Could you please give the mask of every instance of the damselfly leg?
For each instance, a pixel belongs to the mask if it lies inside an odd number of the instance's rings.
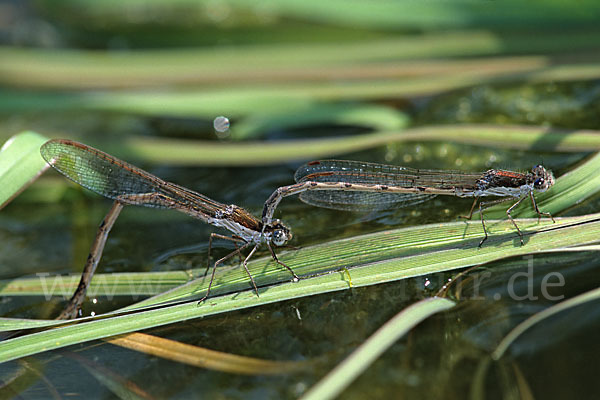
[[[123,208],[123,204],[116,200],[107,214],[99,226],[96,236],[92,245],[87,259],[78,285],[74,293],[63,310],[56,319],[62,320],[65,319],[72,319],[77,317],[81,306],[86,297],[86,292],[100,260],[105,246],[108,235],[120,213]]]
[[[538,216],[538,223],[540,220],[542,215],[543,216],[551,218],[552,222],[555,223],[555,221],[551,213],[547,212],[541,212],[538,207],[537,203],[534,196],[533,197],[533,193],[530,193],[529,195],[531,199],[532,204]]]
[[[216,271],[217,266],[232,257],[237,254],[241,254],[242,251],[252,244],[251,242],[245,242],[242,246],[238,248],[234,251],[221,258],[216,261],[213,265],[211,276],[208,287],[206,293],[198,302],[198,304],[202,303],[203,301],[207,299],[210,293],[214,279]],[[258,290],[254,280],[246,265],[247,260],[252,256],[258,245],[253,248],[253,249],[250,253],[244,261],[243,259],[243,265],[252,283],[254,289],[258,297]]]

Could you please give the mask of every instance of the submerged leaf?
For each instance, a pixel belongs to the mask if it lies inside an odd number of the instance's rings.
[[[302,397],[303,400],[316,399],[329,399],[336,398],[347,387],[396,341],[421,322],[433,314],[449,309],[456,304],[452,301],[447,299],[434,297],[422,300],[408,307],[397,314],[383,325],[354,351],[341,363],[331,371]]]
[[[300,362],[272,361],[220,352],[187,344],[164,338],[141,333],[131,333],[126,335],[105,339],[109,343],[133,350],[198,367],[238,374],[259,375],[273,375],[290,373],[308,368],[308,364]]]

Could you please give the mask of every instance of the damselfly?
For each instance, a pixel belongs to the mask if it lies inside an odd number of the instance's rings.
[[[329,208],[347,210],[369,210],[392,207],[404,207],[420,203],[438,195],[446,195],[475,198],[467,219],[471,219],[476,205],[480,197],[493,196],[501,198],[490,202],[479,202],[479,212],[485,236],[480,242],[479,247],[488,237],[483,212],[486,206],[512,199],[518,199],[506,212],[508,217],[515,227],[523,245],[523,234],[510,214],[520,203],[529,196],[539,219],[541,215],[553,218],[549,213],[539,211],[533,192],[544,192],[554,184],[553,174],[540,165],[534,166],[530,172],[524,173],[493,169],[480,173],[419,169],[355,161],[335,160],[311,161],[300,167],[295,174],[296,184],[279,188],[270,197],[264,205],[263,214],[263,223],[268,225],[272,219],[276,207],[283,198],[298,193],[301,200],[309,204]]]
[[[230,236],[211,233],[209,241],[207,273],[210,266],[210,255],[213,238],[220,238],[236,242],[236,250],[215,262],[206,294],[200,301],[206,299],[210,292],[217,266],[231,257],[254,245],[242,263],[258,296],[258,290],[254,280],[247,267],[247,263],[262,243],[266,244],[274,260],[289,271],[297,281],[297,275],[277,257],[271,245],[281,246],[291,239],[292,234],[289,228],[280,221],[270,219],[268,225],[264,224],[244,209],[235,205],[225,205],[186,188],[163,180],[149,173],[87,145],[64,139],[57,139],[46,142],[41,148],[41,155],[51,166],[71,180],[103,196],[115,200],[111,209],[100,225],[89,255],[78,287],[59,319],[74,318],[84,298],[87,288],[100,259],[108,234],[124,205],[139,205],[151,207],[176,210],[215,226],[227,229],[234,234]]]

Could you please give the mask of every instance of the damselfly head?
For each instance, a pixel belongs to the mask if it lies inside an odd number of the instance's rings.
[[[266,231],[271,233],[271,243],[277,246],[282,246],[292,239],[292,233],[289,227],[287,227],[284,223],[277,219],[274,219],[269,225],[266,230]]]
[[[541,165],[537,165],[532,168],[533,180],[533,184],[534,190],[541,192],[545,191],[553,185],[554,185],[554,178],[552,172],[548,171]]]

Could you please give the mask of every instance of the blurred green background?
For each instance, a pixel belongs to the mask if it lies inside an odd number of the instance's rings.
[[[85,142],[170,180],[228,204],[237,204],[258,215],[266,198],[279,186],[293,183],[293,170],[308,159],[338,157],[417,167],[478,171],[493,167],[524,171],[541,162],[560,176],[600,148],[600,4],[593,0],[500,1],[431,1],[159,0],[135,1],[0,1],[0,139],[4,142],[19,132],[31,130],[48,137],[66,137]],[[312,372],[274,377],[237,375],[192,367],[105,344],[72,346],[66,353],[51,352],[0,366],[3,397],[37,398],[79,396],[102,398],[136,396],[154,398],[297,398],[389,318],[416,300],[433,295],[453,274],[440,274],[291,301],[158,328],[147,333],[231,353],[281,360],[319,360]],[[528,264],[520,258],[487,266],[496,273],[479,292],[483,299],[465,301],[453,311],[429,320],[395,345],[344,393],[343,398],[461,398],[477,392],[489,398],[582,398],[600,394],[596,377],[589,367],[597,361],[597,306],[560,317],[519,345],[511,359],[492,368],[480,392],[471,387],[481,361],[492,347],[517,322],[549,305],[545,299],[524,302],[492,300],[511,274]],[[44,272],[80,272],[96,228],[111,203],[75,186],[51,170],[0,212],[0,272],[3,280]],[[206,261],[208,236],[214,229],[177,213],[126,207],[109,240],[98,272],[162,271],[202,267]],[[469,210],[470,201],[439,198],[415,209],[356,214],[315,209],[293,198],[284,200],[276,215],[294,227],[294,247],[396,227],[452,221]],[[598,286],[596,252],[535,257],[540,268],[563,273],[569,282],[561,293],[568,297]],[[59,298],[3,297],[0,309],[4,317],[51,318],[62,303]],[[131,303],[131,299],[102,299],[85,305],[84,313],[107,311]],[[561,216],[596,212],[600,202],[597,195],[568,209]],[[212,122],[220,115],[229,118],[230,130],[217,133]],[[217,245],[217,255],[232,250],[227,243]],[[24,365],[37,372],[18,376]]]

